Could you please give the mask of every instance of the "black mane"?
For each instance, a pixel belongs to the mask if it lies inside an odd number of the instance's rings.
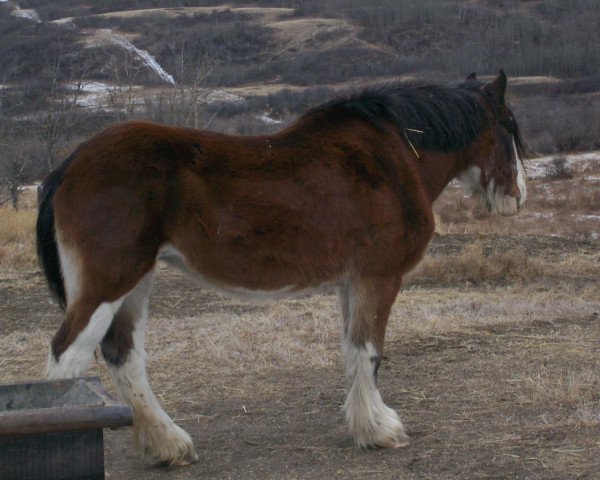
[[[471,82],[452,87],[398,82],[372,86],[343,98],[326,103],[306,114],[330,114],[335,118],[359,117],[381,128],[391,123],[400,131],[402,136],[416,148],[450,152],[463,149],[486,129],[489,124],[486,110],[479,100],[477,93],[481,84],[477,82]]]

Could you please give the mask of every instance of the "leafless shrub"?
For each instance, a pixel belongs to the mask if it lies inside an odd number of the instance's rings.
[[[570,166],[567,158],[562,155],[558,155],[553,158],[550,163],[546,166],[545,175],[546,178],[554,179],[556,180],[573,178],[573,173]]]

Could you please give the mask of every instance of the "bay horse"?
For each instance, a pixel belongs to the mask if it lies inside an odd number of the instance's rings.
[[[502,71],[488,84],[470,75],[465,82],[453,87],[395,82],[377,85],[317,107],[274,135],[243,137],[137,121],[116,124],[87,139],[43,183],[37,223],[37,249],[50,289],[67,314],[51,343],[47,369],[49,379],[84,375],[99,345],[120,395],[134,410],[134,441],[145,457],[162,464],[181,465],[198,460],[191,437],[162,410],[149,385],[146,374],[144,340],[149,291],[156,262],[160,259],[195,277],[203,285],[249,299],[271,300],[333,286],[338,290],[343,320],[343,356],[348,390],[343,412],[358,446],[403,447],[409,442],[397,412],[384,404],[376,385],[389,313],[405,275],[418,264],[434,232],[433,202],[452,179],[458,176],[491,212],[511,216],[524,206],[526,191],[521,158],[523,147],[517,123],[505,101],[506,75]]]

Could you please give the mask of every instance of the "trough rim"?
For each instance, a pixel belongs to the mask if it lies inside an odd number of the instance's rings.
[[[24,386],[34,384],[53,384],[63,382],[68,382],[72,383],[81,382],[95,394],[102,403],[97,405],[70,406],[12,410],[0,412],[0,436],[61,432],[77,430],[88,430],[129,426],[133,425],[133,416],[131,407],[115,400],[103,387],[99,377],[75,377],[77,378],[37,381],[20,382],[7,384],[0,384],[0,388]]]

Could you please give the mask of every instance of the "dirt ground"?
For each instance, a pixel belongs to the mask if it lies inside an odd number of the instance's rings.
[[[427,278],[405,288],[395,307],[378,383],[385,402],[399,411],[412,441],[409,447],[399,450],[358,450],[347,433],[341,410],[345,392],[336,336],[339,320],[333,295],[314,300],[293,300],[277,307],[249,305],[227,300],[201,289],[174,271],[162,268],[157,273],[151,305],[151,325],[148,338],[149,372],[154,390],[167,411],[192,436],[201,459],[196,465],[175,469],[150,467],[133,456],[128,429],[104,432],[107,479],[199,478],[208,479],[323,479],[458,478],[563,479],[600,477],[600,281],[593,271],[545,274],[516,285],[501,281],[476,284],[466,282],[452,286]],[[43,280],[38,272],[10,272],[0,274],[0,330],[5,338],[0,363],[0,383],[41,376],[48,340],[62,318],[56,306],[50,304]],[[554,263],[568,254],[597,259],[598,241],[546,237],[447,235],[434,238],[429,255],[456,256],[465,245],[480,241],[486,255],[520,248],[531,256]],[[226,338],[222,357],[197,357],[197,332],[225,322],[258,318],[291,318],[286,330],[273,330],[273,357],[268,357],[271,342],[254,337],[248,351],[233,349]],[[420,316],[411,305],[427,301],[446,303],[450,326],[420,329],[397,320],[404,315]],[[518,303],[523,297],[545,299],[518,318],[495,315],[484,322],[469,322],[469,312],[494,302]],[[323,328],[330,332],[320,341],[292,324],[298,319],[309,321],[315,308],[334,318]],[[279,345],[277,336],[302,337],[308,348],[300,353]],[[91,369],[110,387],[102,362]],[[183,335],[175,341],[169,336],[179,324]],[[252,337],[252,329],[238,335]],[[321,360],[315,358],[324,346]]]

